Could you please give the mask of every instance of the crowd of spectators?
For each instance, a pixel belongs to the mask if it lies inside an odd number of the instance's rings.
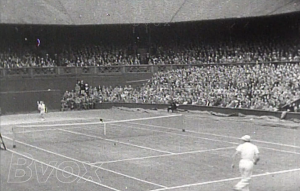
[[[104,66],[125,65],[140,65],[140,60],[137,54],[129,54],[127,46],[117,46],[109,45],[111,46],[103,45],[86,45],[78,47],[71,47],[67,50],[63,50],[62,59],[63,65],[70,67],[74,67],[95,66]]]
[[[61,101],[61,109],[62,111],[71,110],[93,109],[95,108],[95,104],[96,104],[98,100],[97,99],[93,94],[94,89],[82,80],[78,80],[75,86],[74,90],[70,91],[66,91],[63,96],[63,98]]]
[[[58,65],[73,67],[98,66],[133,65],[147,64],[152,65],[177,64],[196,64],[239,63],[260,62],[258,63],[282,62],[300,61],[300,49],[297,39],[285,39],[281,40],[263,39],[258,38],[254,40],[239,40],[235,39],[208,42],[200,40],[191,42],[175,43],[154,43],[149,48],[146,61],[141,62],[141,56],[138,51],[129,48],[128,44],[124,45],[106,45],[102,44],[80,45],[66,45],[55,50],[55,56],[47,54],[47,47],[44,47],[44,52],[43,56],[37,55],[26,46],[11,47],[7,46],[0,47],[0,68],[7,68],[34,67],[53,67]]]
[[[187,69],[180,69],[169,71],[156,73],[148,82],[137,88],[133,88],[129,85],[124,87],[107,87],[103,86],[95,87],[89,87],[89,92],[85,97],[93,103],[114,102],[137,103],[166,104],[172,100],[180,104],[185,104],[239,108],[260,109],[264,110],[275,111],[286,105],[290,105],[293,111],[300,111],[300,106],[292,102],[300,98],[300,64],[258,64],[252,65],[248,64],[240,65],[215,65],[191,67]],[[69,94],[73,95],[75,100],[78,98],[78,89]]]
[[[41,56],[37,55],[33,50],[32,52],[32,47],[21,46],[16,44],[11,44],[7,46],[7,45],[2,44],[0,47],[0,68],[5,68],[9,69],[16,68],[40,67],[55,67],[57,62],[47,54],[43,56]]]
[[[288,39],[274,40],[266,38],[265,39],[255,38],[256,39],[242,40],[223,39],[215,42],[214,41],[210,42],[200,40],[189,43],[182,43],[178,45],[159,46],[155,55],[150,55],[149,64],[214,64],[221,63],[225,64],[230,63],[243,63],[258,62],[262,63],[277,62],[283,62],[300,61],[300,48],[297,42],[297,39]]]

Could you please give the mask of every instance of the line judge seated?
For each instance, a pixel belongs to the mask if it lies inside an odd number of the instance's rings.
[[[171,98],[169,102],[169,105],[167,111],[169,112],[171,109],[172,113],[177,110],[177,106],[175,101]]]

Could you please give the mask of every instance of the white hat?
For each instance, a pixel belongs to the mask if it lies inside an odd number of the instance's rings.
[[[246,142],[250,142],[251,137],[248,135],[246,135],[240,138],[240,139]]]

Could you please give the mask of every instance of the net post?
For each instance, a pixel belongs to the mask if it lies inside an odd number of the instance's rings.
[[[106,123],[102,120],[104,119],[100,119],[100,121],[103,125],[103,134],[106,135]]]
[[[14,128],[12,128],[13,138],[13,148],[16,148],[15,140],[16,138],[16,134],[14,130]]]

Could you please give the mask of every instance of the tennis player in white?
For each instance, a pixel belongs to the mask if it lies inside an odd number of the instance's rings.
[[[245,135],[240,139],[244,141],[244,143],[239,145],[236,149],[236,151],[233,156],[232,167],[233,169],[234,167],[234,163],[236,155],[239,154],[241,155],[241,159],[239,163],[239,170],[241,174],[241,180],[235,185],[234,190],[237,191],[249,191],[249,185],[251,178],[253,170],[253,166],[256,165],[259,160],[259,151],[256,145],[252,144],[249,139],[251,139],[249,135]]]
[[[40,113],[42,120],[45,120],[44,115],[46,111],[46,107],[43,101],[38,102],[40,101],[37,102],[38,106],[38,111],[39,109]]]

